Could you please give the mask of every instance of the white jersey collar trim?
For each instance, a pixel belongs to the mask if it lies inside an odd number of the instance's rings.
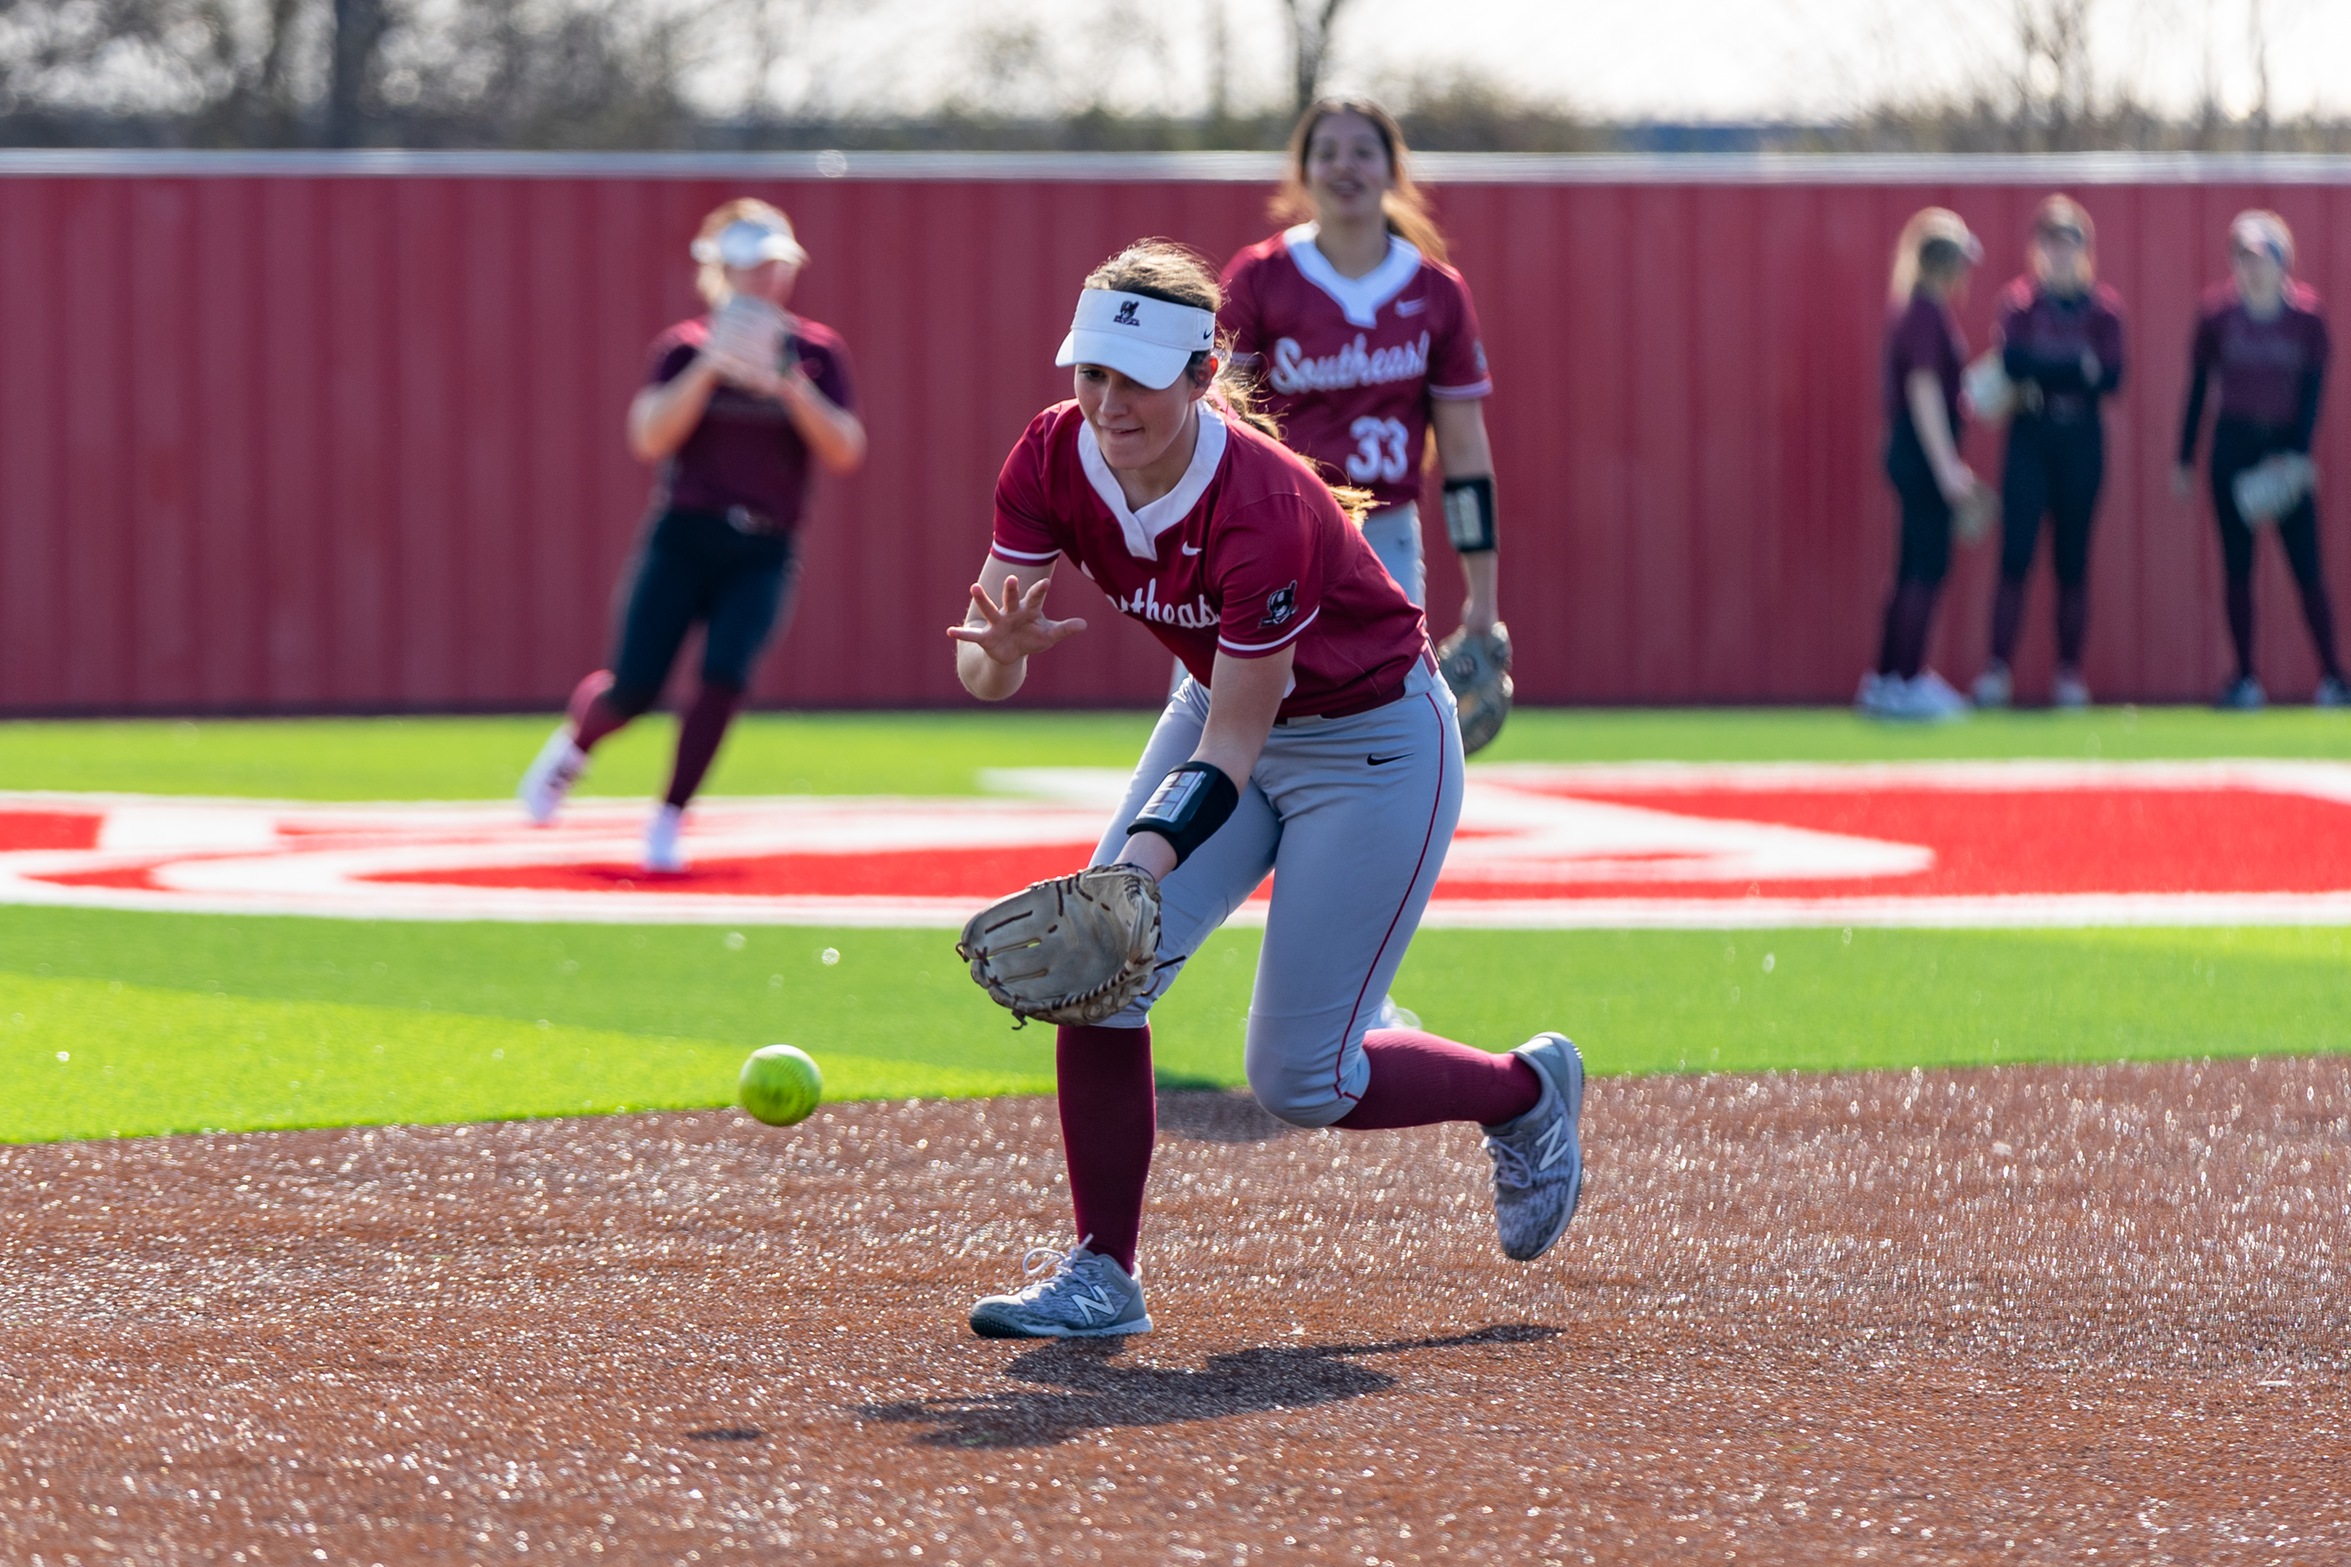
[[[1195,448],[1186,471],[1174,489],[1137,510],[1129,508],[1116,477],[1102,455],[1091,425],[1082,421],[1077,442],[1081,465],[1089,483],[1120,525],[1129,554],[1141,559],[1156,560],[1158,538],[1191,512],[1213,480],[1228,442],[1228,430],[1220,416],[1204,401],[1197,405],[1199,422]]]
[[[1286,230],[1282,236],[1291,259],[1302,275],[1339,305],[1348,323],[1364,329],[1375,325],[1378,309],[1401,293],[1419,271],[1424,258],[1415,246],[1391,234],[1388,252],[1382,263],[1360,278],[1342,276],[1315,244],[1318,226],[1310,221]]]

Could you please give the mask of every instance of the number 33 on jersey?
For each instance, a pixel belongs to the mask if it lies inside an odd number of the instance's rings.
[[[1492,389],[1470,294],[1459,274],[1394,236],[1383,264],[1359,279],[1340,276],[1313,243],[1313,226],[1302,225],[1241,251],[1225,271],[1227,302],[1219,323],[1234,339],[1236,357],[1262,376],[1268,408],[1282,424],[1285,443],[1324,466],[1329,474],[1371,491],[1376,508],[1417,502],[1430,399],[1483,399]]]

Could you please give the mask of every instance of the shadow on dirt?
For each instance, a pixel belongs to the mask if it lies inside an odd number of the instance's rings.
[[[1192,1082],[1162,1075],[1159,1082],[1158,1124],[1161,1134],[1189,1141],[1232,1144],[1270,1141],[1298,1130],[1267,1113],[1248,1091],[1193,1086]]]
[[[1541,1325],[1502,1324],[1459,1335],[1358,1345],[1269,1346],[1216,1355],[1199,1371],[1118,1365],[1124,1339],[1047,1341],[1018,1355],[1006,1368],[1006,1376],[1061,1391],[1012,1391],[975,1397],[913,1400],[861,1407],[858,1413],[881,1421],[931,1426],[917,1441],[928,1446],[1004,1448],[1058,1444],[1099,1429],[1161,1425],[1334,1403],[1395,1387],[1397,1377],[1357,1362],[1365,1357],[1456,1347],[1537,1343],[1555,1337],[1561,1330]]]

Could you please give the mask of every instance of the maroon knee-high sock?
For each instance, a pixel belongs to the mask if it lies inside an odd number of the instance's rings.
[[[1057,1033],[1058,1105],[1078,1238],[1133,1274],[1145,1191],[1156,1131],[1156,1106],[1149,1029],[1064,1025]]]
[[[681,717],[672,776],[666,798],[668,804],[681,810],[694,795],[713,761],[728,727],[744,696],[740,688],[706,681]]]
[[[575,688],[567,704],[567,712],[574,731],[574,743],[584,751],[590,750],[603,738],[627,724],[631,718],[611,705],[607,695],[614,681],[610,671],[597,670],[584,677]]]
[[[1368,1032],[1363,1043],[1372,1068],[1366,1090],[1353,1109],[1334,1124],[1345,1129],[1389,1129],[1465,1120],[1494,1125],[1514,1119],[1535,1107],[1541,1095],[1541,1080],[1534,1069],[1515,1054],[1498,1055],[1418,1030],[1380,1030]]]

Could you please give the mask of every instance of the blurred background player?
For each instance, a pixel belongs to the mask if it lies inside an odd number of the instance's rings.
[[[2010,282],[1999,299],[1996,333],[2002,367],[2014,394],[2001,482],[2003,545],[1992,619],[1990,661],[1974,684],[1978,707],[2003,708],[2013,700],[2012,659],[2020,627],[2026,585],[2045,513],[2050,517],[2056,602],[2057,659],[2050,699],[2058,708],[2081,708],[2091,701],[2082,668],[2087,606],[2087,568],[2093,517],[2102,482],[2105,444],[2100,401],[2118,390],[2125,369],[2120,296],[2094,279],[2094,227],[2088,213],[2066,195],[2051,195],[2036,209],[2027,254],[2028,273]]]
[[[690,249],[709,314],[677,323],[654,339],[646,382],[628,409],[627,436],[632,454],[657,467],[646,534],[624,580],[623,606],[611,668],[585,676],[571,696],[568,716],[527,770],[517,792],[533,822],[548,823],[582,774],[593,747],[655,704],[692,626],[704,627],[699,687],[681,716],[670,784],[646,829],[643,862],[652,871],[683,870],[682,812],[701,783],[746,692],[756,660],[784,616],[799,567],[797,540],[816,465],[838,475],[862,464],[867,439],[854,407],[846,348],[831,329],[784,311],[806,258],[783,212],[763,202],[737,198],[707,215]]]
[[[1102,1024],[1059,1028],[1056,1079],[1078,1244],[1038,1254],[1038,1282],[973,1307],[974,1330],[1002,1338],[1108,1335],[1149,1330],[1135,1259],[1156,1126],[1148,1012],[1208,936],[1272,874],[1274,882],[1244,1046],[1250,1088],[1269,1112],[1294,1125],[1368,1130],[1466,1120],[1482,1124],[1493,1163],[1497,1229],[1507,1255],[1532,1259],[1565,1230],[1581,1188],[1582,1059],[1564,1036],[1544,1032],[1507,1055],[1372,1021],[1430,896],[1459,815],[1464,779],[1454,705],[1436,670],[1423,622],[1320,476],[1247,417],[1247,389],[1221,380],[1217,280],[1197,255],[1159,240],[1126,249],[1088,277],[1056,363],[1074,367],[1075,399],[1039,413],[1006,460],[997,484],[993,538],[956,637],[958,678],[979,699],[1004,700],[1022,686],[1029,661],[1085,627],[1042,613],[1053,570],[1064,554],[1185,664],[1191,675],[1166,707],[1092,862],[1133,864],[1157,880],[1163,898],[1159,969],[1139,999]]]
[[[1911,216],[1897,243],[1889,290],[1890,310],[1884,346],[1883,407],[1890,431],[1883,464],[1899,500],[1899,542],[1894,585],[1886,607],[1878,661],[1861,683],[1856,706],[1867,716],[1936,721],[1964,715],[1967,701],[1923,663],[1934,609],[1947,570],[1957,509],[1981,506],[1978,480],[1959,455],[1961,378],[1966,362],[1965,341],[1954,310],[1982,248],[1961,217],[1945,208],[1926,208]]]
[[[2274,525],[2292,571],[2323,674],[2314,700],[2323,707],[2351,706],[2351,697],[2338,656],[2332,612],[2321,565],[2311,453],[2331,345],[2317,295],[2291,277],[2295,250],[2289,228],[2275,212],[2249,209],[2233,219],[2229,233],[2232,279],[2209,289],[2201,304],[2191,347],[2191,375],[2179,442],[2174,493],[2188,495],[2209,385],[2217,377],[2219,393],[2210,464],[2210,490],[2223,553],[2226,613],[2237,669],[2216,700],[2222,709],[2257,710],[2267,699],[2254,667],[2253,528]]]
[[[1371,493],[1363,534],[1413,604],[1425,607],[1426,577],[1419,510],[1423,451],[1431,431],[1445,492],[1447,527],[1468,583],[1461,623],[1475,635],[1495,629],[1498,612],[1492,457],[1481,404],[1493,389],[1467,284],[1446,262],[1446,245],[1411,178],[1402,131],[1384,108],[1365,99],[1323,99],[1304,112],[1288,144],[1289,176],[1275,204],[1278,215],[1303,221],[1233,256],[1222,277],[1226,300],[1220,318],[1240,370],[1256,374],[1283,443],[1321,467],[1327,478]]]

